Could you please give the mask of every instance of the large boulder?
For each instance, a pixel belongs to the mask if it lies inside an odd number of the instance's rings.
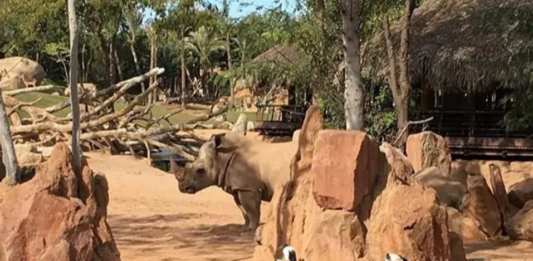
[[[386,253],[390,252],[397,253],[409,260],[419,260],[423,261],[438,260],[451,260],[452,253],[447,221],[447,212],[445,207],[439,205],[436,193],[433,189],[425,189],[420,185],[416,183],[410,186],[402,185],[388,186],[377,198],[372,209],[366,240],[367,246],[367,259],[372,260],[382,260]]]
[[[466,217],[460,212],[456,209],[448,207],[447,209],[448,215],[448,226],[451,232],[455,233],[461,237],[464,243],[471,243],[473,244],[486,242],[489,238],[487,236],[480,228],[479,222],[469,217]]]
[[[270,204],[270,207],[265,216],[265,224],[260,234],[261,242],[255,249],[254,256],[254,260],[271,261],[276,254],[281,245],[287,243],[293,246],[299,254],[300,258],[306,258],[301,253],[305,253],[310,243],[310,235],[318,222],[317,217],[323,212],[314,200],[312,192],[312,176],[310,171],[314,152],[314,142],[319,132],[323,127],[323,122],[322,113],[319,107],[315,106],[311,106],[306,113],[306,115],[298,141],[298,151],[292,162],[291,171],[292,181],[282,188],[278,188]]]
[[[0,59],[0,72],[7,71],[12,78],[19,78],[16,76],[20,76],[19,79],[23,81],[25,88],[29,85],[38,86],[42,81],[46,75],[43,67],[37,62],[27,58],[16,56],[18,57],[11,57]]]
[[[21,89],[26,87],[26,86],[21,75],[17,73],[13,72],[4,73],[2,76],[2,72],[1,70],[0,72],[1,77],[0,82],[0,87],[4,90],[8,90]]]
[[[379,148],[375,141],[363,132],[357,131],[324,130],[319,132],[318,136],[315,142],[315,148],[311,170],[314,181],[313,186],[314,198],[319,206],[328,209],[342,209],[350,211],[354,211],[362,202],[364,197],[371,194],[376,174]]]
[[[407,140],[406,147],[406,154],[413,167],[414,171],[417,172],[432,166],[438,167],[445,176],[450,177],[452,176],[452,170],[451,166],[452,164],[451,155],[448,147],[443,137],[434,133],[429,131],[425,131],[417,134],[410,135]]]
[[[358,260],[364,256],[365,246],[365,235],[366,229],[364,225],[354,213],[343,211],[327,210],[318,216],[316,226],[310,235],[309,244],[305,253],[306,260]]]
[[[510,203],[520,209],[524,207],[525,203],[531,200],[533,200],[533,178],[530,178],[523,180],[513,185],[509,188],[508,197]]]
[[[401,181],[405,183],[410,183],[414,170],[408,159],[399,149],[394,147],[390,144],[385,142],[379,148],[381,152],[383,152],[387,160],[388,164],[391,168],[391,172],[390,176]]]
[[[420,182],[424,187],[428,188],[432,188],[436,190],[439,200],[441,204],[459,209],[462,209],[462,206],[464,195],[467,194],[467,187],[460,182],[450,177],[445,176],[440,169],[434,166],[432,166],[418,172],[413,175],[413,181]]]
[[[525,240],[533,242],[533,200],[529,200],[520,211],[511,218],[506,221],[504,225],[506,231],[511,238],[517,240]]]
[[[17,159],[19,166],[34,166],[42,162],[43,160],[43,155],[38,152],[34,146],[28,145],[15,145],[15,151]]]
[[[463,213],[465,217],[468,217],[478,222],[480,228],[489,238],[497,236],[501,232],[502,224],[502,220],[496,199],[494,197],[484,177],[480,174],[472,174],[468,176],[467,182],[469,194],[464,198],[463,205]]]
[[[25,183],[15,186],[10,186],[5,182],[0,183],[0,240],[0,260],[12,261],[19,260],[55,260],[59,261],[90,260],[120,260],[120,256],[107,221],[108,188],[105,177],[100,175],[94,175],[84,159],[80,176],[75,175],[73,169],[72,154],[64,142],[56,145],[49,161],[38,166],[34,177]]]

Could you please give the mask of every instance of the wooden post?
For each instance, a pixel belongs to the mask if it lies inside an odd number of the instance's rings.
[[[69,87],[71,91],[70,94],[72,113],[72,142],[71,144],[76,175],[81,174],[81,158],[80,137],[81,133],[80,126],[80,113],[78,91],[77,85],[78,65],[78,30],[75,5],[75,0],[68,0],[68,13],[70,37],[70,68]]]
[[[2,159],[6,169],[6,177],[8,180],[8,184],[12,185],[16,184],[20,182],[19,171],[17,160],[12,138],[7,116],[3,100],[1,88],[0,89],[0,143],[2,151]]]

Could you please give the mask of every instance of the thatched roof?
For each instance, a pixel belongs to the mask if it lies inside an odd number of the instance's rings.
[[[533,0],[426,0],[413,14],[412,19],[409,66],[411,74],[411,81],[415,83],[425,80],[434,88],[443,89],[458,89],[486,88],[498,81],[508,87],[523,87],[529,84],[533,66]],[[365,69],[365,74],[372,76],[377,71],[377,79],[388,76],[387,60],[383,35],[379,35],[370,42],[369,65]],[[399,49],[399,40],[400,28],[398,23],[391,28],[395,49]]]
[[[287,44],[281,44],[273,47],[262,53],[254,58],[251,62],[287,62],[295,64],[299,62],[303,55],[302,51],[295,45]]]

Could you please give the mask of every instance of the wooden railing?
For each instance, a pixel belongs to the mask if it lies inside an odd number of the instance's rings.
[[[506,112],[496,111],[428,111],[426,112],[415,112],[411,117],[412,120],[419,120],[433,117],[433,120],[424,125],[411,126],[411,130],[415,132],[423,130],[428,130],[433,131],[443,136],[452,137],[479,137],[502,138],[526,138],[533,134],[533,129],[528,129],[513,131],[508,130],[502,123]]]
[[[256,121],[259,122],[303,122],[305,115],[308,106],[296,105],[259,105],[256,114]]]
[[[295,130],[300,129],[302,126],[308,106],[294,105],[260,105],[256,114],[256,130],[260,132],[263,135],[272,135],[276,136],[278,135],[282,136],[287,135],[291,136]]]

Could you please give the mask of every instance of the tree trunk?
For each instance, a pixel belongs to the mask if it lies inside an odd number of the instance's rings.
[[[112,84],[116,83],[116,71],[114,55],[114,53],[115,45],[114,47],[114,42],[111,38],[111,40],[109,43],[109,54],[108,52],[109,59],[109,66],[108,68],[109,78]]]
[[[105,37],[102,33],[98,33],[99,44],[102,51],[102,59],[105,67],[108,71],[111,65],[110,54],[109,46]],[[103,85],[106,86],[110,86],[114,83],[112,83],[112,79],[110,78],[110,74],[109,72],[104,74],[104,81]]]
[[[140,75],[141,73],[140,65],[139,62],[135,47],[135,38],[133,38],[130,42],[130,48],[134,61],[136,71],[137,75]],[[145,92],[146,88],[146,87],[143,81],[141,84],[142,92]]]
[[[231,46],[231,41],[230,34],[228,31],[226,38],[227,59],[228,65],[228,70],[231,70],[232,68]],[[233,81],[230,77],[229,82],[230,95],[229,108],[227,109],[233,109],[234,103],[234,88]]]
[[[6,178],[8,178],[8,183],[12,185],[16,184],[20,182],[19,169],[15,151],[12,138],[8,119],[3,100],[2,96],[2,92],[0,88],[0,143],[2,156],[2,160],[5,167]],[[2,180],[2,176],[0,176],[0,181]],[[2,78],[0,74],[0,79]]]
[[[156,59],[155,61],[156,52],[155,39],[155,35],[151,35],[150,38],[150,49],[151,47],[150,54],[150,70],[154,69],[155,67]],[[153,100],[153,92],[149,94],[148,103],[151,104]],[[155,77],[150,77],[149,83],[150,87],[155,81]]]
[[[66,65],[66,64],[65,60],[62,60],[63,68],[65,75],[66,78],[64,79],[68,82],[66,83],[70,82],[69,77],[69,71]]]
[[[119,81],[123,81],[124,79],[123,71],[122,68],[120,58],[118,55],[117,48],[114,48],[114,59],[115,63],[119,78]]]
[[[154,68],[156,68],[158,63],[158,51],[156,39],[155,37],[154,42]],[[157,87],[153,93],[152,91],[153,97],[152,95],[153,101],[153,103],[157,102],[159,93],[161,89],[158,86],[158,89]],[[157,79],[157,77],[154,77],[154,83]]]
[[[72,143],[71,145],[72,149],[75,172],[78,177],[81,173],[81,158],[80,137],[81,133],[80,126],[80,115],[78,91],[77,85],[78,65],[78,30],[75,5],[75,0],[68,0],[68,11],[70,35],[70,76],[69,87],[71,90],[70,94],[72,113]]]
[[[409,36],[411,17],[415,7],[414,0],[405,0],[405,7],[404,14],[401,20],[402,28],[401,33],[399,53],[399,60],[397,64],[390,30],[390,25],[388,15],[384,14],[383,18],[384,36],[387,49],[387,53],[389,61],[389,82],[397,114],[397,133],[398,147],[403,150],[409,134],[409,118],[410,96],[411,85],[409,77],[408,62]]]
[[[181,105],[184,110],[186,106],[186,69],[185,56],[185,52],[184,47],[181,52]]]
[[[84,42],[82,46],[81,57],[81,64],[80,62],[81,68],[80,74],[81,76],[81,82],[83,83],[87,82],[85,78],[86,72],[85,59],[86,45]]]
[[[401,93],[399,101],[399,107],[397,107],[397,111],[398,117],[397,122],[399,131],[406,129],[402,137],[400,137],[399,145],[403,150],[409,134],[408,124],[409,118],[410,95],[411,87],[408,66],[409,37],[410,31],[411,17],[415,7],[414,0],[405,0],[404,16],[402,18],[402,27],[400,44],[399,72],[399,85]]]
[[[358,1],[343,0],[341,9],[343,36],[344,56],[346,64],[345,73],[345,90],[344,94],[345,98],[345,105],[344,105],[346,121],[346,128],[349,130],[363,130],[364,126],[364,88],[361,73],[360,54],[359,31],[359,5]]]

